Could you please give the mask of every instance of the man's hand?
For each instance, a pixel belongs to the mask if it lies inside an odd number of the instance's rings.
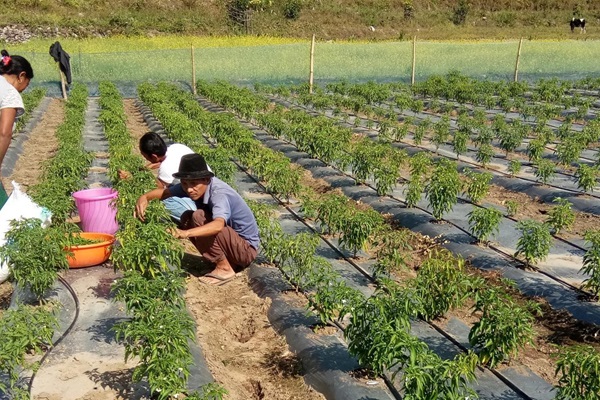
[[[188,236],[188,232],[187,230],[183,230],[176,228],[172,228],[174,229],[170,229],[170,232],[175,238],[180,239],[184,239],[190,237]]]
[[[156,163],[150,163],[146,164],[146,166],[147,168],[153,170],[151,169],[156,169],[160,167],[161,163],[162,162],[158,162]]]
[[[134,215],[135,217],[140,219],[140,220],[144,221],[145,211],[148,205],[148,200],[145,195],[141,195],[137,200]]]
[[[131,177],[131,173],[127,171],[123,170],[119,170],[118,173],[119,178],[122,180],[123,180],[127,179]]]

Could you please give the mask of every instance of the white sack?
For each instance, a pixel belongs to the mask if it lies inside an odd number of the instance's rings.
[[[49,210],[36,204],[26,193],[22,192],[18,183],[12,181],[13,189],[11,194],[4,205],[0,210],[0,247],[6,243],[5,235],[10,229],[10,221],[15,220],[29,218],[37,218],[41,220],[44,227],[50,225],[51,219],[51,214]],[[9,267],[7,263],[0,263],[0,283],[4,282],[9,277]]]

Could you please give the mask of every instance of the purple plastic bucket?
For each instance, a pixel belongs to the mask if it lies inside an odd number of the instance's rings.
[[[116,209],[112,203],[114,199],[118,196],[118,192],[111,188],[96,188],[92,189],[87,189],[78,191],[72,194],[80,217],[82,231],[87,232],[97,232],[101,233],[114,234],[119,228],[116,219]]]

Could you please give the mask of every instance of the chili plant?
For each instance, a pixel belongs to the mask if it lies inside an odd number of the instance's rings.
[[[433,215],[436,220],[440,220],[444,214],[452,210],[457,201],[459,193],[461,189],[461,183],[458,172],[454,163],[447,159],[441,159],[438,163],[429,182],[424,189],[429,202],[429,206],[432,210]]]
[[[350,287],[342,280],[338,274],[334,274],[330,264],[323,258],[328,267],[328,274],[321,279],[312,292],[308,293],[309,306],[317,313],[322,323],[329,321],[341,320],[348,313],[361,304],[364,300],[364,296],[357,290]]]
[[[201,393],[195,392],[185,398],[188,400],[222,400],[224,396],[228,394],[228,392],[225,388],[214,382],[209,383],[205,384],[200,387]]]
[[[554,177],[555,173],[555,166],[553,162],[549,160],[545,159],[539,159],[535,168],[534,175],[545,185]]]
[[[525,136],[524,132],[519,125],[508,126],[504,129],[498,132],[498,136],[500,144],[500,146],[505,152],[507,159],[509,153],[514,151],[521,143]]]
[[[481,312],[481,319],[473,325],[469,334],[469,342],[475,348],[482,363],[493,368],[507,357],[515,355],[525,344],[531,343],[534,335],[533,325],[534,317],[527,307],[518,306],[502,289],[488,288],[478,293],[474,307],[474,312]]]
[[[560,163],[561,164],[566,167],[570,165],[574,162],[578,160],[584,148],[581,140],[575,135],[571,135],[566,138],[562,141],[556,146],[555,152]]]
[[[381,229],[384,221],[380,213],[372,209],[368,209],[366,210],[357,210],[350,212],[342,229],[339,241],[342,246],[343,247],[352,251],[355,258],[358,252],[358,251],[364,249],[369,238]]]
[[[434,125],[434,131],[432,141],[435,145],[435,150],[437,155],[439,147],[447,141],[450,135],[450,120],[448,115],[443,115],[441,119],[436,123]]]
[[[460,155],[466,153],[467,149],[467,144],[470,137],[470,131],[460,129],[455,132],[452,144],[454,151],[457,156],[457,159],[460,159]]]
[[[597,180],[599,173],[599,168],[597,165],[591,166],[584,164],[580,164],[575,174],[577,181],[578,188],[579,188],[586,192],[592,192],[598,183]]]
[[[527,153],[529,161],[536,162],[540,160],[542,156],[544,151],[544,146],[547,144],[542,140],[538,138],[529,141],[527,148]]]
[[[10,273],[12,277],[20,287],[29,287],[38,298],[42,297],[46,291],[51,288],[58,276],[58,271],[68,269],[67,252],[68,239],[63,229],[52,226],[44,229],[41,220],[35,218],[10,221],[11,228],[6,235],[6,244],[0,248],[0,261],[10,264]]]
[[[421,145],[423,139],[430,128],[431,125],[431,121],[428,117],[427,119],[423,120],[416,126],[415,131],[413,136],[414,142],[417,145]]]
[[[517,214],[519,206],[519,202],[515,200],[506,200],[505,202],[506,212],[508,216],[513,217]]]
[[[489,190],[489,185],[493,177],[491,173],[487,172],[482,173],[478,173],[471,170],[467,170],[464,174],[468,177],[468,181],[466,189],[466,193],[471,201],[476,204],[479,204],[482,199],[486,196]]]
[[[453,257],[450,253],[442,252],[434,252],[424,261],[419,269],[417,277],[414,281],[413,285],[421,301],[421,305],[420,316],[424,319],[429,321],[445,314],[448,310],[462,305],[473,289],[479,283],[466,274],[463,259]]]
[[[340,232],[344,229],[349,200],[346,196],[339,194],[331,194],[323,199],[323,201],[318,206],[316,219],[322,227],[327,227],[327,234],[336,234]]]
[[[56,305],[48,304],[43,307],[36,307],[18,304],[17,308],[4,311],[0,320],[0,368],[0,374],[8,376],[8,386],[0,379],[0,394],[8,395],[10,399],[23,400],[30,399],[30,393],[25,389],[18,386],[21,369],[32,367],[36,369],[36,363],[29,366],[25,359],[25,355],[29,352],[40,353],[45,349],[52,345],[52,339],[55,329],[59,327],[58,320],[54,309]]]
[[[490,144],[484,143],[486,144],[481,144],[478,148],[476,154],[476,160],[480,163],[481,163],[484,168],[488,165],[495,155],[493,146]]]
[[[475,372],[477,365],[477,356],[471,352],[458,354],[453,360],[446,360],[427,348],[425,351],[419,352],[409,359],[402,371],[403,379],[404,399],[409,400],[437,399],[459,400],[477,398],[476,392],[467,385],[476,379]]]
[[[517,229],[521,232],[521,236],[517,242],[517,250],[515,254],[515,258],[521,255],[525,258],[528,266],[540,260],[544,260],[548,256],[552,243],[552,236],[548,225],[532,220],[526,220],[517,222]]]
[[[501,212],[494,208],[485,208],[475,207],[468,215],[469,228],[473,236],[481,243],[487,243],[489,237],[498,233],[499,233],[499,225],[503,216]]]
[[[402,229],[398,230],[394,229],[381,233],[375,241],[373,245],[377,246],[376,257],[377,261],[373,267],[373,275],[375,279],[382,277],[390,277],[391,272],[406,268],[412,255],[413,248],[411,244],[411,239],[412,232],[407,229]]]
[[[114,327],[117,341],[124,341],[125,347],[125,361],[137,357],[141,362],[134,370],[132,377],[133,381],[138,382],[143,378],[147,379],[153,395],[160,399],[168,399],[172,396],[185,391],[185,387],[189,372],[189,368],[193,361],[189,348],[188,341],[195,339],[195,324],[192,318],[185,308],[173,307],[158,298],[142,310],[138,310],[132,319],[119,323]]]
[[[359,363],[378,375],[397,366],[402,367],[411,357],[415,357],[419,353],[425,351],[426,345],[409,333],[410,325],[410,318],[414,313],[414,301],[409,295],[403,299],[380,292],[376,292],[373,296],[357,306],[351,312],[350,323],[344,332],[350,353],[356,357]]]
[[[521,171],[522,165],[520,161],[518,160],[510,160],[508,166],[508,171],[511,176],[515,176],[516,175]]]
[[[583,288],[588,289],[597,296],[600,294],[600,230],[591,230],[584,233],[584,238],[589,247],[586,251],[583,258],[583,266],[580,272],[590,276],[583,283]]]
[[[545,222],[552,228],[555,234],[557,234],[563,229],[570,230],[575,221],[575,214],[572,209],[572,204],[566,199],[558,197],[553,200],[553,202],[558,204],[550,209],[548,213],[548,217]]]
[[[559,375],[557,400],[572,400],[576,399],[595,400],[600,400],[600,380],[598,376],[598,367],[600,364],[600,353],[590,345],[577,345],[560,348],[557,358],[557,365],[555,375]]]
[[[407,207],[412,208],[410,207],[415,207],[420,200],[425,187],[425,185],[421,177],[416,177],[409,181],[407,186],[404,190],[405,195],[407,199],[405,199]]]

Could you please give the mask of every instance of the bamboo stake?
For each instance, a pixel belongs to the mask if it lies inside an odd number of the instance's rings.
[[[191,55],[192,75],[192,93],[197,96],[196,81],[196,76],[195,57],[195,53],[193,44],[191,44]]]
[[[309,93],[312,94],[313,92],[314,69],[314,58],[315,38],[315,34],[313,34],[312,38],[310,54],[310,63],[309,84]]]
[[[416,60],[416,36],[414,36],[413,39],[413,43],[412,62],[412,70],[411,81],[411,85],[414,85],[415,81]]]
[[[61,87],[63,98],[63,99],[67,100],[67,94],[65,77],[63,72],[62,72],[59,67],[59,71],[61,82]]]
[[[514,82],[517,82],[518,80],[518,72],[519,64],[521,53],[523,39],[521,36],[519,43],[517,55],[516,60],[514,76]]]

